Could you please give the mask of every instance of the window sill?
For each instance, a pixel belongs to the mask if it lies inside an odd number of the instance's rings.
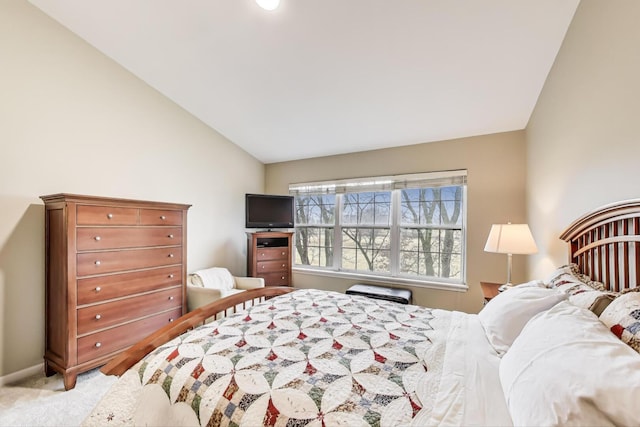
[[[466,292],[468,288],[467,284],[453,282],[449,283],[421,280],[399,277],[392,277],[376,276],[359,273],[331,271],[308,268],[293,267],[293,273],[329,277],[351,280],[362,280],[374,284],[408,285],[423,288],[452,291],[461,292]]]

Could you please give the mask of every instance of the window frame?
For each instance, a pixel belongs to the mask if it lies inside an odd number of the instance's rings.
[[[297,248],[295,247],[292,256],[293,269],[300,273],[348,279],[366,280],[370,282],[408,284],[413,286],[464,291],[468,289],[466,282],[467,242],[467,170],[462,170],[449,171],[378,177],[373,177],[295,184],[289,186],[290,194],[295,196],[302,195],[334,194],[335,198],[333,220],[333,224],[305,224],[300,226],[317,229],[333,228],[333,266],[297,264]],[[448,278],[402,274],[400,270],[401,254],[400,241],[401,229],[434,229],[441,230],[450,229],[459,230],[461,234],[460,253],[460,278]],[[431,188],[461,186],[461,215],[460,225],[423,225],[409,226],[401,222],[401,190],[407,188]],[[388,273],[346,269],[342,267],[342,229],[351,227],[364,228],[381,228],[390,230],[390,269]],[[374,224],[353,225],[343,223],[344,193],[361,193],[387,190],[391,193],[390,224],[382,226]]]

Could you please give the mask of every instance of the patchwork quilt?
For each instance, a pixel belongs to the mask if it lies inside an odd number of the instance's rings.
[[[208,426],[351,426],[424,425],[429,419],[439,386],[451,312],[317,290],[298,290],[254,306],[243,312],[202,326],[156,349],[120,379],[131,382],[136,390],[128,392],[136,402],[126,411],[107,406],[94,412],[85,424],[113,425],[118,423],[135,425],[180,424]]]

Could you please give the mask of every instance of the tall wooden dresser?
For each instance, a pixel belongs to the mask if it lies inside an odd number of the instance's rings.
[[[247,233],[248,237],[248,275],[254,277],[262,277],[265,281],[265,286],[291,286],[292,274],[292,232],[277,232],[257,232]]]
[[[63,373],[65,390],[75,387],[77,374],[104,364],[123,350],[186,312],[186,253],[187,211],[190,205],[107,198],[66,194],[40,196],[45,203],[46,274],[45,307],[45,370],[47,377],[57,372]]]

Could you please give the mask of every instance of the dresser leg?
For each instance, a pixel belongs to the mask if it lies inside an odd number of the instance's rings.
[[[74,388],[76,384],[77,376],[77,372],[67,372],[63,375],[63,379],[65,390],[67,391]]]
[[[44,372],[46,377],[54,376],[53,375],[57,372],[53,369],[52,369],[48,361],[46,359],[44,362]]]

